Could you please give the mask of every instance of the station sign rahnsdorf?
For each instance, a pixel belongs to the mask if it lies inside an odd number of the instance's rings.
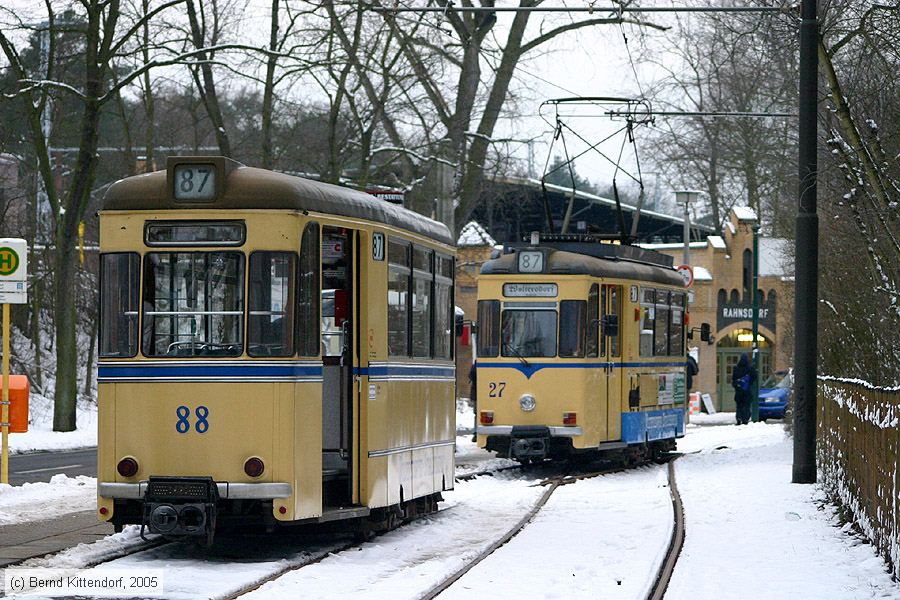
[[[0,304],[27,304],[27,261],[28,253],[26,240],[15,238],[0,238]]]

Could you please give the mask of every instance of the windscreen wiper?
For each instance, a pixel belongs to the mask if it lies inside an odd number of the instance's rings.
[[[530,367],[529,363],[522,355],[513,345],[508,343],[504,343],[504,346],[510,350],[514,356],[518,358],[525,367]]]

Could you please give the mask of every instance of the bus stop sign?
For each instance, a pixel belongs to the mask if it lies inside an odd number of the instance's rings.
[[[0,304],[27,304],[27,244],[24,239],[10,238],[0,238]]]

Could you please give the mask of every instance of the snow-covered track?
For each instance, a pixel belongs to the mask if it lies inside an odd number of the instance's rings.
[[[485,476],[493,476],[494,474],[509,470],[523,469],[523,464],[516,464],[514,465],[510,465],[463,474],[455,477],[455,482],[469,481],[478,477]]]
[[[668,462],[668,482],[672,503],[674,522],[671,540],[665,556],[661,564],[653,586],[647,596],[648,600],[662,600],[665,595],[669,582],[672,576],[685,539],[685,528],[683,504],[677,486],[674,465],[677,455]]]
[[[574,483],[582,479],[591,478],[623,471],[622,467],[616,467],[605,470],[571,475],[563,475],[546,478],[535,484],[539,486],[546,486],[546,489],[536,501],[530,510],[503,535],[472,559],[434,585],[417,598],[420,600],[431,600],[439,595],[479,564],[512,539],[526,527],[546,504],[556,489],[563,485]]]

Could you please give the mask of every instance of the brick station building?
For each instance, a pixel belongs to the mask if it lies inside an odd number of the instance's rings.
[[[701,342],[697,333],[687,346],[695,350],[701,372],[695,379],[693,390],[710,394],[718,411],[734,411],[733,390],[730,383],[731,371],[742,353],[750,352],[752,343],[752,270],[753,226],[758,222],[755,213],[747,207],[736,207],[730,211],[722,236],[710,235],[704,240],[690,242],[690,264],[694,271],[694,281],[689,291],[692,298],[689,311],[691,327],[699,327],[701,323],[709,323],[713,334],[712,344]],[[788,240],[759,236],[759,282],[760,310],[759,333],[761,383],[770,377],[790,368],[793,345],[792,328],[793,286],[792,248]],[[476,319],[477,279],[481,267],[498,247],[492,236],[477,223],[471,222],[462,229],[458,244],[456,279],[456,305],[464,311],[466,322]],[[458,396],[469,397],[468,377],[472,358],[472,347],[457,337]],[[682,264],[684,243],[639,244],[674,257],[675,265]]]

